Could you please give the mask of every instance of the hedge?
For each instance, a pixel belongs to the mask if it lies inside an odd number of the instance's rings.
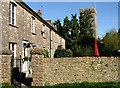
[[[57,49],[55,52],[54,56],[55,58],[68,57],[73,57],[73,52],[69,49]]]

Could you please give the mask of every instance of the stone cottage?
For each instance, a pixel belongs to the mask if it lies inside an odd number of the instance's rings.
[[[37,12],[36,12],[33,10],[26,4],[21,0],[12,0],[10,1],[1,3],[2,15],[2,50],[12,50],[14,58],[21,56],[23,58],[26,56],[30,57],[30,51],[34,48],[39,48],[48,50],[50,58],[53,58],[55,50],[59,47],[65,48],[65,40],[57,31],[57,27],[51,25],[51,20],[44,20],[42,17],[40,10]],[[23,72],[26,71],[25,67],[27,64],[25,65],[23,62],[23,66],[22,70]],[[14,59],[14,65],[16,68],[16,63],[17,65],[16,59]]]

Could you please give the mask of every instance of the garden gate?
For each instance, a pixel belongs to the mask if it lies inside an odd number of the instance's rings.
[[[14,58],[13,56],[11,59],[11,85],[12,83],[15,87],[16,88],[21,88],[22,79],[21,70],[21,59],[22,61],[21,56],[18,57]]]

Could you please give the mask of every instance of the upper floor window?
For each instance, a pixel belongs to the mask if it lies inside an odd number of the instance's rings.
[[[42,36],[45,37],[45,25],[43,23],[42,28]]]
[[[31,22],[31,32],[34,33],[35,33],[35,19],[36,18],[32,17]]]
[[[9,23],[15,25],[16,25],[16,5],[14,3],[10,3],[9,6]]]
[[[51,31],[51,35],[50,39],[52,42],[53,37],[52,39],[53,36],[53,33],[55,32]]]

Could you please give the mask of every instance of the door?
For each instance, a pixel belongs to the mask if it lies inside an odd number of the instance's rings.
[[[27,41],[23,41],[23,56],[21,57],[25,58],[23,57],[28,56],[28,52],[29,54],[28,49],[29,47],[30,49],[29,45],[29,42]],[[23,61],[23,72],[29,71],[28,70],[28,61]]]

